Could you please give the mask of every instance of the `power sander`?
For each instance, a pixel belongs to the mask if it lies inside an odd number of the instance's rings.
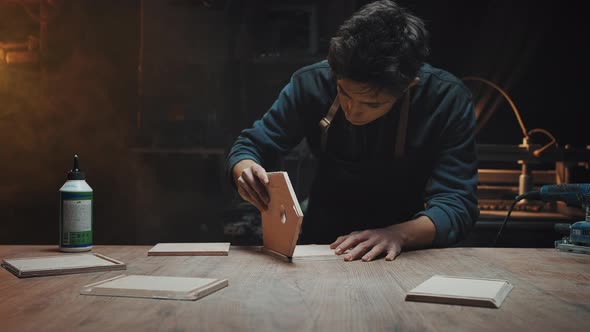
[[[558,201],[563,201],[569,206],[576,206],[581,207],[586,210],[586,217],[584,221],[579,221],[571,225],[567,224],[556,224],[555,229],[560,232],[565,233],[569,232],[569,236],[565,236],[562,240],[555,241],[555,247],[561,251],[567,251],[581,253],[590,254],[590,184],[561,184],[559,185],[550,185],[542,186],[540,190],[528,192],[523,195],[527,199],[535,199],[547,202]]]
[[[570,184],[544,185],[538,190],[531,191],[517,196],[497,236],[496,241],[505,225],[515,204],[519,201],[524,199],[535,200],[540,200],[547,202],[561,201],[570,206],[582,207],[586,212],[586,216],[584,221],[578,221],[571,225],[567,224],[556,224],[555,229],[562,233],[570,233],[561,240],[555,241],[555,246],[558,250],[579,253],[590,254],[590,183],[584,184]]]

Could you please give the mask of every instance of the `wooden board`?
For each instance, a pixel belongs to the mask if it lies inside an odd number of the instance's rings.
[[[87,295],[129,297],[182,300],[196,300],[206,296],[218,290],[228,286],[228,279],[222,279],[201,278],[187,277],[149,276],[144,275],[122,275],[85,286],[81,289],[80,294]]]
[[[477,306],[499,308],[510,291],[513,287],[509,282],[504,280],[490,279],[468,278],[435,275],[407,293],[406,298],[407,301],[415,301]]]
[[[293,255],[299,234],[303,217],[299,202],[293,189],[289,178],[287,172],[268,172],[269,179],[268,190],[270,202],[267,210],[261,213],[262,221],[263,245],[265,253],[271,251],[288,259]]]
[[[294,251],[292,259],[294,261],[308,261],[339,260],[343,259],[341,255],[336,255],[333,249],[330,249],[330,245],[322,245],[313,244],[309,245],[297,245]]]
[[[148,256],[227,256],[230,248],[230,243],[220,243],[159,243],[153,247],[148,252]]]
[[[284,255],[263,247],[259,249],[265,253],[272,256],[285,261],[318,261],[341,260],[343,259],[341,255],[336,255],[333,249],[330,249],[329,245],[323,245],[311,244],[309,245],[296,245],[292,257],[288,257]],[[345,253],[349,251],[347,250]]]
[[[86,253],[84,254],[66,254],[54,256],[4,259],[1,265],[19,278],[30,277],[68,274],[118,270],[126,270],[126,264],[111,258],[95,253]]]

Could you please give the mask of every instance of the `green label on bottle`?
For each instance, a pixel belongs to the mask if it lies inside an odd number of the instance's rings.
[[[92,244],[92,231],[88,231],[84,232],[63,232],[62,237],[62,244],[66,246],[86,246]]]
[[[92,192],[60,192],[61,199],[60,210],[60,246],[67,247],[82,247],[92,245]]]

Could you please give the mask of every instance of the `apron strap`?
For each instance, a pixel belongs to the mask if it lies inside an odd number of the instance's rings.
[[[327,146],[328,130],[334,117],[340,106],[339,100],[337,96],[336,96],[329,110],[325,116],[320,120],[319,125],[321,129],[321,147],[323,152],[326,152]]]
[[[408,89],[404,94],[400,115],[394,154],[396,158],[404,157],[406,136],[410,105],[410,90]],[[322,152],[326,152],[327,148],[328,131],[337,111],[339,110],[340,104],[337,96],[336,96],[326,115],[320,120],[319,125],[321,129],[321,144]]]
[[[410,91],[411,90],[406,91],[401,109],[399,121],[395,148],[394,152],[394,156],[397,158],[403,157],[405,152],[405,144],[408,120],[409,111],[410,107]]]

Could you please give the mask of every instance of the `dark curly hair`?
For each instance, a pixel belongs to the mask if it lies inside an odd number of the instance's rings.
[[[414,79],[429,53],[428,45],[428,34],[423,21],[392,1],[386,0],[380,0],[365,5],[342,25],[335,36],[331,39],[328,56],[328,61],[332,70],[338,78],[344,78],[366,83],[378,89],[386,89],[395,95],[401,91],[408,83]]]

